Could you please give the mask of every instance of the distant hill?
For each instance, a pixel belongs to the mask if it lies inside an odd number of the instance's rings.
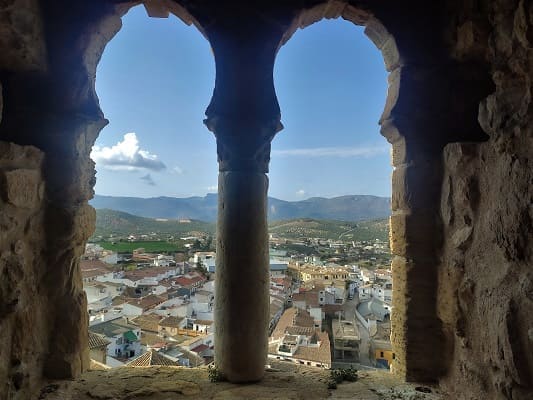
[[[94,236],[106,236],[113,234],[118,236],[138,233],[141,234],[147,234],[154,232],[164,236],[166,234],[171,235],[190,236],[198,232],[202,232],[214,234],[215,230],[215,224],[196,220],[187,220],[183,221],[177,220],[166,220],[166,221],[149,218],[141,217],[123,212],[109,209],[97,209],[96,216],[96,228]]]
[[[371,221],[350,222],[304,218],[305,219],[298,219],[279,221],[274,221],[269,224],[269,233],[282,238],[292,239],[305,238],[339,239],[361,241],[370,241],[377,239],[384,241],[388,241],[389,229],[389,224],[388,219],[371,220]]]
[[[307,218],[280,221],[271,221],[269,225],[269,233],[281,238],[294,239],[313,237],[314,238],[354,240],[360,241],[378,239],[388,241],[388,220],[384,219],[368,221],[353,222],[326,220],[320,220]],[[119,237],[131,234],[149,234],[154,232],[160,235],[175,235],[180,237],[191,236],[200,232],[214,234],[216,229],[215,223],[192,220],[188,221],[170,220],[165,221],[149,218],[140,217],[119,211],[106,209],[97,209],[96,228],[94,237],[114,235]]]
[[[269,220],[282,220],[300,218],[308,218],[349,221],[357,221],[384,218],[390,216],[390,198],[365,195],[350,195],[327,199],[329,198],[316,197],[301,201],[290,202],[269,197]],[[141,198],[134,197],[96,196],[90,201],[91,205],[97,209],[112,209],[143,217],[177,219],[185,218],[203,221],[215,222],[217,213],[217,194],[209,194],[204,197],[175,198],[171,197]]]

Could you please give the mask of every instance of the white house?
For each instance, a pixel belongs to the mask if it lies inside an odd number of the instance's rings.
[[[158,255],[153,261],[154,266],[168,267],[173,264],[174,265],[175,265],[175,261],[173,257],[171,256],[162,255]]]
[[[214,332],[213,321],[209,320],[202,320],[198,319],[194,321],[193,322],[193,330],[196,331],[207,333],[212,333]]]
[[[118,254],[115,252],[114,252],[107,251],[102,253],[102,258],[101,256],[100,260],[108,264],[117,264],[119,259]]]
[[[375,274],[373,271],[366,269],[361,269],[360,275],[361,273],[361,278],[365,284],[372,283],[375,281]]]
[[[107,348],[107,355],[112,357],[130,359],[138,356],[142,353],[142,349],[140,341],[141,334],[141,330],[138,326],[131,324],[127,318],[119,318],[89,326],[91,332],[105,336],[110,342]]]
[[[363,301],[368,300],[372,297],[372,292],[373,290],[372,285],[368,284],[369,285],[364,285],[359,287],[358,290],[359,301]]]
[[[273,277],[281,277],[286,275],[288,267],[288,262],[270,261],[270,276]]]

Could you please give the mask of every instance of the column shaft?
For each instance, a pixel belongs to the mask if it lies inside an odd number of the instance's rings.
[[[267,208],[268,177],[263,172],[225,171],[219,173],[218,190],[219,194],[218,207],[215,309],[215,361],[223,376],[231,382],[248,382],[260,380],[263,376],[267,356],[269,315],[269,262]]]

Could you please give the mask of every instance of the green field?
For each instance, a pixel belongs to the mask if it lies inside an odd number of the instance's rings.
[[[140,241],[130,242],[126,241],[118,242],[110,242],[102,241],[96,243],[105,249],[117,252],[131,252],[136,249],[140,248],[144,248],[146,252],[153,253],[160,253],[184,251],[183,243],[178,242],[152,241]]]

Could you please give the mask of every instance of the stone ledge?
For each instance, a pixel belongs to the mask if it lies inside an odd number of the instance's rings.
[[[74,381],[52,381],[43,386],[39,399],[48,400],[128,400],[138,399],[155,400],[186,398],[193,399],[211,399],[215,400],[228,399],[242,400],[253,399],[269,400],[288,399],[349,399],[370,400],[379,399],[390,400],[394,399],[415,400],[442,400],[444,397],[437,388],[400,382],[395,376],[385,371],[359,371],[359,381],[352,383],[341,383],[336,390],[328,390],[326,384],[330,371],[287,363],[275,362],[260,383],[239,385],[226,382],[209,382],[207,368],[157,367],[125,367],[108,370],[89,371]],[[432,391],[427,393],[421,390]]]

